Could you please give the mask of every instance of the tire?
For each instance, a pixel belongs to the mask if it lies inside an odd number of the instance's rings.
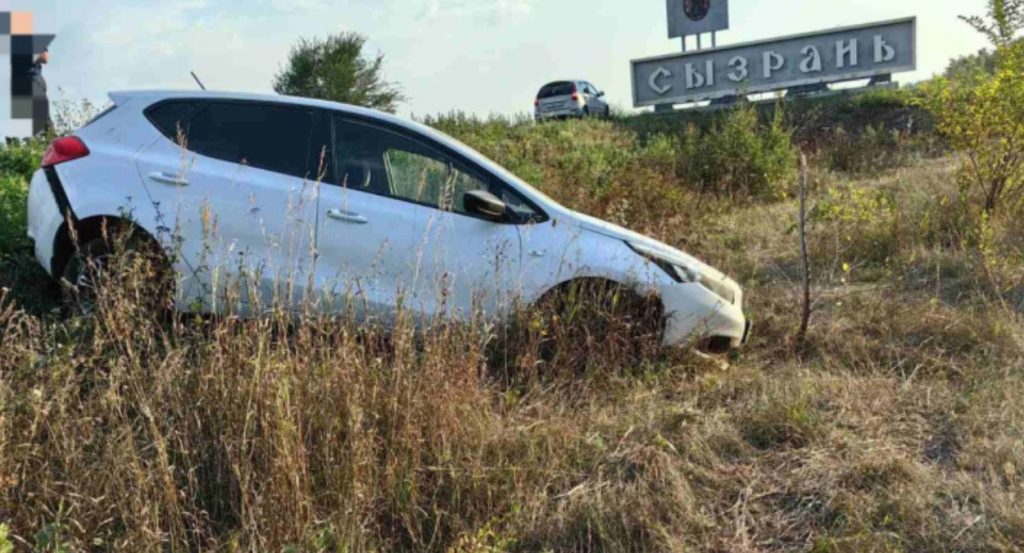
[[[104,270],[110,263],[114,251],[108,241],[102,238],[97,238],[87,242],[78,249],[65,266],[61,280],[62,297],[67,311],[72,315],[82,316],[94,313],[97,307],[97,301],[98,287],[101,282]]]
[[[94,238],[81,245],[65,266],[61,278],[62,296],[67,313],[72,316],[87,316],[97,312],[102,294],[101,289],[104,284],[119,276],[116,272],[128,267],[137,270],[143,281],[136,281],[130,286],[122,285],[130,283],[114,282],[119,289],[130,290],[136,286],[141,286],[136,295],[143,309],[155,313],[166,314],[173,305],[173,285],[172,272],[164,254],[154,242],[135,235],[114,235],[114,236]],[[116,273],[109,272],[113,267]]]
[[[558,290],[540,301],[537,306],[539,317],[546,322],[546,335],[540,350],[540,357],[557,371],[570,370],[577,373],[602,363],[621,361],[624,368],[650,358],[659,350],[664,330],[663,310],[658,298],[646,298],[621,285],[597,280],[572,283]]]

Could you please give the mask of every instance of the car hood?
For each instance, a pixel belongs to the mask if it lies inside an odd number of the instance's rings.
[[[582,229],[609,237],[644,246],[663,255],[666,260],[707,276],[721,280],[728,278],[723,273],[689,254],[658,241],[622,227],[585,214],[573,211],[571,214],[577,225]]]

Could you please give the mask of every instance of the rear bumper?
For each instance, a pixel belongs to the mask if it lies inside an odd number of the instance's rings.
[[[580,117],[583,115],[583,108],[568,108],[566,109],[562,109],[550,111],[535,111],[535,120],[557,119],[561,118]]]
[[[34,253],[37,261],[52,277],[54,250],[57,235],[65,220],[65,210],[61,206],[57,196],[62,196],[63,201],[67,201],[60,186],[55,170],[51,169],[52,175],[48,175],[46,171],[41,169],[34,174],[30,184],[28,202],[28,237],[34,241]],[[55,185],[59,188],[55,193],[53,186]],[[70,206],[66,210],[70,214]],[[56,179],[56,184],[50,181]]]

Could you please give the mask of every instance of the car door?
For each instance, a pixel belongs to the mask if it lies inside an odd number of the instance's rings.
[[[320,229],[318,233],[318,282],[327,283],[336,304],[389,321],[395,314],[399,303],[420,322],[440,316],[468,317],[475,307],[496,314],[518,287],[521,263],[517,224],[499,223],[465,215],[461,193],[475,188],[503,193],[494,179],[425,136],[387,124],[339,115],[335,117],[336,182],[322,189],[320,199]]]
[[[592,115],[603,115],[605,108],[603,101],[599,98],[597,89],[591,83],[587,82],[583,85],[586,92],[586,100],[589,112]]]
[[[153,202],[180,249],[182,281],[179,285],[179,307],[197,306],[205,311],[249,313],[269,309],[278,301],[291,308],[303,297],[312,265],[318,155],[313,152],[314,114],[310,109],[279,104],[220,100],[171,100],[147,109],[147,117],[166,135],[149,146],[139,157],[139,168]]]
[[[582,96],[588,112],[589,113],[593,114],[596,107],[594,98],[588,82],[579,82],[577,86],[579,91]]]
[[[371,121],[334,113],[331,117],[333,128],[333,147],[331,158],[335,165],[330,177],[321,186],[317,209],[317,261],[315,269],[316,294],[324,310],[352,315],[361,319],[376,319],[389,324],[393,319],[399,303],[409,292],[415,277],[415,222],[418,206],[393,196],[384,154],[390,145],[399,138],[386,127]]]
[[[443,319],[468,320],[479,315],[489,318],[500,318],[510,311],[522,295],[522,252],[518,226],[530,224],[538,213],[491,174],[439,146],[427,143],[410,149],[394,148],[387,155],[395,192],[419,205],[416,225],[418,266],[410,306],[425,320]],[[509,208],[507,218],[497,220],[472,214],[465,207],[465,194],[472,191],[487,191],[501,199]]]
[[[596,113],[603,115],[609,113],[609,106],[606,94],[594,85],[590,84],[591,88],[594,94],[597,105],[597,109]]]

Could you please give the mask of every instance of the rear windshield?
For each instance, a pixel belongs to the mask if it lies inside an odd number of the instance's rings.
[[[541,99],[559,96],[565,96],[573,94],[576,90],[575,84],[571,82],[555,82],[544,86],[538,94],[538,98]]]
[[[226,162],[250,166],[299,178],[315,178],[320,162],[321,148],[311,149],[310,143],[328,145],[331,141],[329,124],[314,125],[315,120],[322,122],[312,108],[259,102],[220,100],[172,100],[157,104],[145,111],[151,122],[169,139],[194,153]],[[314,131],[320,133],[315,138]]]

